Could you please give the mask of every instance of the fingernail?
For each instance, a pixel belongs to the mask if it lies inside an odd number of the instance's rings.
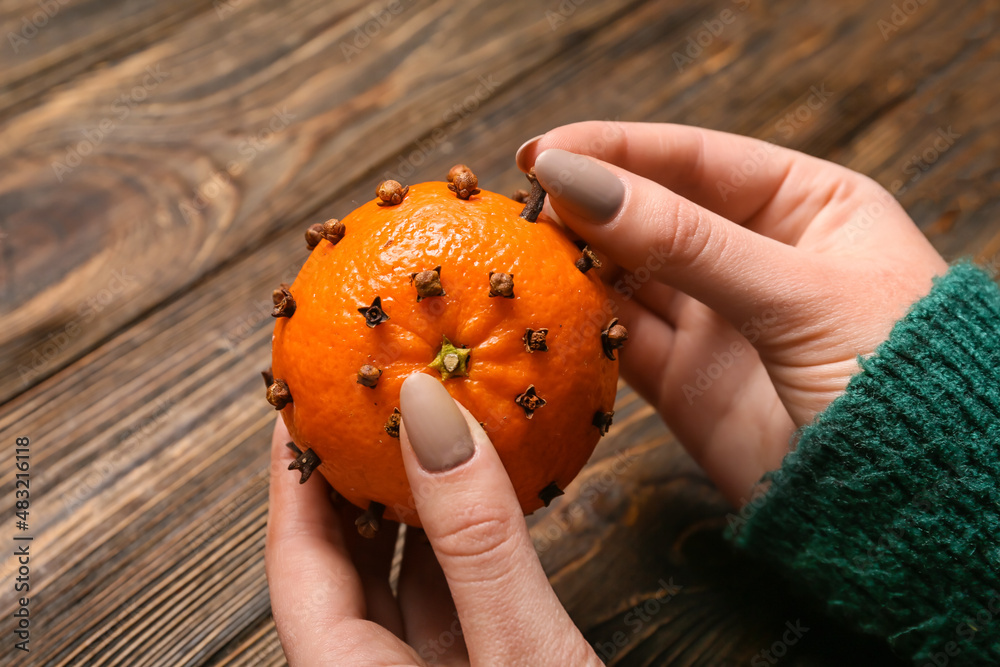
[[[440,380],[423,373],[417,373],[408,377],[402,384],[400,396],[402,419],[410,443],[422,466],[430,472],[442,472],[458,466],[470,459],[475,452],[475,448],[470,430],[464,417]]]
[[[537,143],[545,134],[540,134],[524,142],[517,150],[515,158],[518,168],[525,173],[529,170],[531,165],[526,163],[526,157],[527,149]]]
[[[614,217],[624,201],[625,191],[624,186],[618,177],[590,158],[558,149],[548,149],[541,153],[535,161],[535,172],[543,188],[561,206],[573,213],[592,222],[605,222]]]

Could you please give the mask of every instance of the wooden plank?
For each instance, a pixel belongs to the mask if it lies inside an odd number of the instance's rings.
[[[456,8],[427,2],[402,2],[373,16],[364,2],[245,0],[224,22],[208,16],[119,62],[80,78],[28,112],[0,124],[0,155],[10,167],[0,174],[0,312],[6,324],[0,335],[0,402],[40,381],[138,316],[277,231],[334,201],[340,192],[434,128],[461,125],[469,112],[562,49],[566,43],[600,27],[629,7],[589,2],[574,13],[574,28],[551,36],[547,21],[525,21],[525,9],[509,3],[472,2]]]
[[[37,532],[38,627],[47,628],[37,658],[44,664],[136,664],[170,656],[176,664],[225,663],[227,648],[264,614],[266,587],[259,569],[264,515],[263,479],[271,412],[263,402],[256,370],[267,363],[269,288],[295,272],[305,255],[299,229],[280,232],[47,380],[11,401],[0,415],[0,439],[28,433],[38,445],[32,461],[40,494],[33,527]],[[556,588],[592,642],[614,642],[616,632],[631,633],[625,646],[615,646],[612,664],[696,664],[696,660],[746,660],[774,641],[784,622],[808,610],[746,561],[727,553],[717,534],[727,508],[650,411],[632,396],[620,396],[616,429],[602,444],[589,470],[551,512],[565,511],[591,483],[603,484],[596,500],[583,502],[584,522],[540,514],[534,533]],[[512,167],[511,151],[534,130],[585,116],[693,120],[723,128],[750,127],[761,137],[799,104],[819,63],[842,62],[844,91],[878,80],[926,47],[928,35],[917,31],[889,58],[865,69],[849,55],[864,46],[879,11],[858,3],[815,16],[819,3],[785,13],[786,34],[774,35],[770,17],[755,16],[697,63],[707,69],[692,81],[662,67],[687,36],[728,4],[705,5],[695,13],[658,4],[635,10],[589,38],[565,43],[561,55],[500,91],[428,153],[412,179],[436,178],[456,159],[472,162],[487,188],[505,191],[524,182]],[[912,150],[912,141],[937,120],[896,116],[931,91],[956,91],[961,100],[985,95],[969,46],[941,64],[932,82],[890,103],[876,95],[858,94],[850,126],[838,122],[842,109],[827,105],[795,133],[788,143],[882,166],[890,175]],[[935,184],[954,197],[956,184],[979,173],[993,139],[961,141],[929,170],[916,193]],[[818,616],[817,629],[786,664],[835,664],[856,638],[825,626]],[[372,182],[401,164],[392,154],[339,193],[315,218],[341,214],[370,195]],[[981,16],[940,2],[923,29],[953,36],[972,29]],[[685,587],[634,634],[627,613],[656,599],[659,578]],[[762,101],[734,110],[718,104],[737,81],[751,90],[739,94]],[[602,482],[620,449],[637,457],[610,487]],[[281,664],[269,629],[252,642],[270,662]],[[904,120],[918,128],[896,141],[888,130]],[[982,231],[991,223],[970,208],[966,225]],[[617,95],[594,96],[593,81],[609,81]],[[878,649],[865,644],[857,652],[892,665]],[[796,36],[812,31],[819,35],[800,48]],[[9,494],[13,479],[3,470],[0,490]],[[557,540],[545,537],[552,523],[563,532]],[[403,143],[402,159],[419,147]],[[555,30],[573,30],[573,17]],[[860,146],[874,136],[885,144]]]
[[[207,664],[214,665],[224,665],[228,667],[255,667],[287,664],[280,645],[276,640],[276,632],[273,619],[268,615],[250,627],[239,637],[233,640],[230,647],[225,648],[211,658]]]
[[[213,0],[186,0],[167,4],[150,0],[48,0],[36,2],[12,0],[0,4],[0,32],[4,37],[0,73],[0,119],[25,110],[42,95],[86,71],[128,54],[164,37],[180,27],[188,20],[211,10],[211,19],[221,20],[220,13],[213,10]]]

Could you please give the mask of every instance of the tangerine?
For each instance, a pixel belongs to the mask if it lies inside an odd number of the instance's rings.
[[[613,349],[625,341],[607,335],[612,326],[612,305],[599,278],[591,271],[593,254],[570,241],[556,222],[539,213],[543,191],[535,199],[534,213],[521,218],[522,205],[503,195],[481,189],[470,169],[456,166],[451,177],[459,183],[427,182],[404,188],[394,181],[380,184],[379,198],[366,203],[341,220],[311,227],[306,238],[313,251],[292,285],[275,291],[275,325],[268,399],[281,411],[299,456],[291,467],[300,469],[304,482],[315,467],[345,499],[370,512],[357,523],[363,533],[371,533],[380,516],[420,527],[402,461],[398,438],[400,385],[409,374],[423,372],[441,379],[450,393],[482,423],[505,466],[525,514],[534,511],[562,492],[585,464],[611,419],[619,369]]]

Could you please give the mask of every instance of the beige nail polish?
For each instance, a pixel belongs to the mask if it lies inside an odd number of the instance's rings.
[[[540,134],[524,142],[517,150],[515,157],[516,164],[521,171],[526,172],[530,169],[531,165],[525,162],[526,158],[527,149],[537,143],[545,134]]]
[[[590,222],[605,222],[613,218],[623,204],[625,193],[624,186],[619,178],[593,159],[558,149],[549,149],[542,152],[535,161],[535,171],[539,181],[550,197],[554,198],[557,205]]]
[[[441,381],[427,374],[417,373],[408,377],[402,384],[400,395],[402,419],[410,444],[422,466],[430,472],[442,472],[458,466],[470,459],[476,450],[471,433],[465,418]]]

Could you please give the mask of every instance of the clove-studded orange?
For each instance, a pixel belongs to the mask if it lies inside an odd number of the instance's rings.
[[[342,496],[367,512],[357,522],[362,533],[372,535],[381,517],[420,526],[403,466],[398,438],[400,385],[413,372],[433,375],[482,424],[504,463],[524,512],[529,514],[561,493],[581,469],[611,422],[618,372],[617,350],[624,342],[621,335],[608,336],[614,309],[592,264],[555,222],[539,212],[544,193],[534,178],[526,206],[502,195],[481,189],[469,168],[456,166],[447,182],[427,182],[404,187],[392,180],[379,185],[378,196],[340,220],[310,227],[306,238],[313,251],[292,285],[275,294],[276,319],[268,397],[280,411],[294,442],[289,444],[299,457],[292,465],[306,481],[315,468]]]

